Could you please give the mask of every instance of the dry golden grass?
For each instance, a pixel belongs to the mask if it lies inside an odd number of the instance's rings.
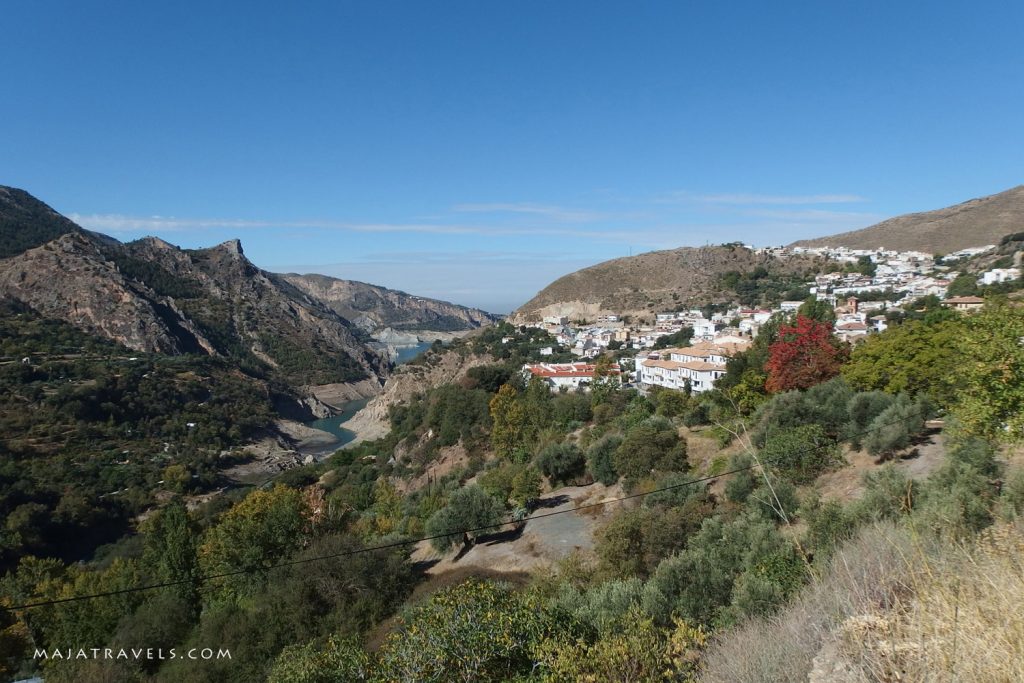
[[[1005,683],[1024,680],[1024,522],[996,524],[967,547],[918,536],[910,529],[886,523],[868,526],[836,553],[817,581],[813,582],[787,607],[773,617],[754,619],[722,633],[708,650],[702,682],[797,683]]]
[[[969,681],[979,683],[1013,681],[1024,681],[1024,529],[1019,525],[1001,524],[983,533],[971,548],[961,547],[937,556],[916,553],[906,558],[911,595],[891,609],[852,617],[845,622],[840,630],[843,652],[858,656],[868,677],[881,681]]]

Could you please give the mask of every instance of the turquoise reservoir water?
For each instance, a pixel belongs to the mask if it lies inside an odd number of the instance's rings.
[[[306,423],[307,426],[332,434],[337,438],[337,442],[328,446],[325,450],[333,451],[341,448],[355,439],[356,434],[344,427],[345,423],[368,403],[369,399],[361,399],[346,403],[341,413],[335,416],[320,419]],[[422,342],[417,345],[397,348],[396,363],[401,364],[408,362],[421,354],[432,346],[430,342]]]
[[[420,355],[432,346],[432,342],[421,342],[412,346],[396,347],[396,364],[402,364],[410,361]]]

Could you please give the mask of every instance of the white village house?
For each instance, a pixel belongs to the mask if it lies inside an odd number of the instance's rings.
[[[548,363],[528,364],[523,366],[523,373],[528,380],[534,376],[545,380],[553,391],[560,391],[563,387],[570,390],[585,389],[593,383],[596,367],[594,363],[578,362],[574,363]],[[612,364],[609,370],[608,378],[616,382],[620,381],[621,369],[618,364]]]
[[[646,388],[657,386],[675,390],[689,390],[697,394],[711,390],[717,380],[725,374],[727,359],[749,347],[750,341],[725,341],[721,343],[703,342],[690,347],[663,350],[656,355],[652,354],[638,364],[638,381]]]

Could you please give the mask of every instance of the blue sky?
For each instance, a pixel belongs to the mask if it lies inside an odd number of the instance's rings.
[[[84,225],[126,240],[150,233],[190,248],[239,237],[252,261],[269,270],[316,272],[368,281],[503,312],[525,301],[554,277],[605,259],[653,249],[739,240],[768,245],[861,227],[898,213],[936,208],[1024,183],[1024,5],[1011,2],[347,2],[35,2],[6,3],[0,61],[5,65],[0,102],[0,183],[24,188]]]

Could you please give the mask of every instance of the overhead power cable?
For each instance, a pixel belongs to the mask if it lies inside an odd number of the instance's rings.
[[[95,599],[190,584],[203,584],[215,580],[247,574],[266,572],[274,569],[345,557],[417,544],[438,539],[497,529],[506,526],[609,505],[711,481],[716,479],[759,468],[759,464],[753,463],[747,466],[736,468],[720,473],[657,488],[652,490],[618,497],[563,510],[557,510],[533,515],[520,522],[509,520],[487,525],[457,530],[447,533],[402,540],[389,543],[311,557],[288,560],[264,566],[246,568],[172,581],[150,584],[103,592],[28,603],[7,607],[0,605],[0,609],[10,612]],[[790,455],[804,455],[814,453],[840,444],[843,440],[835,440],[829,443],[794,452]],[[905,420],[898,420],[849,435],[848,438],[860,437],[881,429],[899,424]]]

